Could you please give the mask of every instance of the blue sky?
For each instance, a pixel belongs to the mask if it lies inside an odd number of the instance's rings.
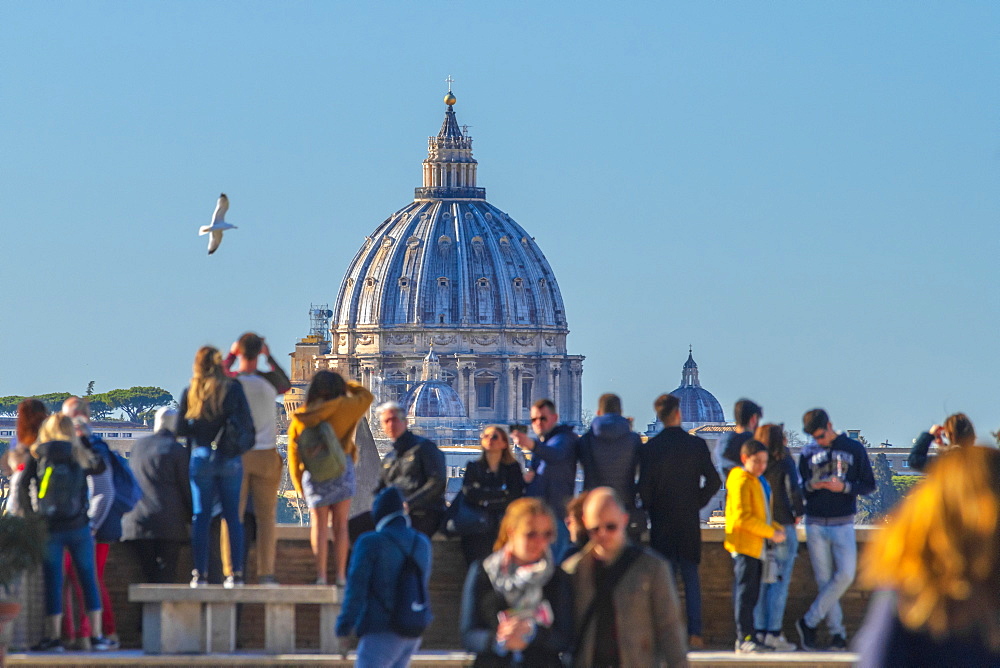
[[[827,406],[837,428],[860,428],[870,440],[902,444],[948,413],[964,409],[984,435],[1000,426],[1000,363],[995,351],[1000,322],[996,284],[1000,211],[1000,3],[558,3],[83,2],[0,3],[0,215],[3,245],[0,345],[0,395],[122,387],[158,384],[177,394],[186,384],[194,351],[205,342],[225,346],[247,328],[265,333],[276,353],[287,353],[307,330],[309,303],[334,302],[343,272],[367,234],[413,196],[429,136],[441,125],[445,76],[453,75],[459,122],[469,124],[488,197],[534,235],[556,272],[568,310],[571,352],[585,355],[584,402],[592,407],[601,392],[617,391],[639,423],[652,419],[652,398],[677,386],[690,343],[704,383],[730,415],[733,401],[745,394],[765,405],[765,417],[797,425],[804,409]],[[207,223],[220,190],[231,195],[230,221],[240,226],[210,259],[196,227]]]

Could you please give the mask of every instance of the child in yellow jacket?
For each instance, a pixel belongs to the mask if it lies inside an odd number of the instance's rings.
[[[756,440],[750,440],[742,445],[741,456],[742,467],[732,469],[727,479],[726,523],[724,547],[734,556],[734,611],[737,634],[736,653],[754,653],[771,650],[754,638],[753,611],[757,601],[760,588],[766,539],[779,543],[786,539],[781,524],[772,522],[770,508],[770,490],[763,475],[768,463],[768,451],[764,444]]]

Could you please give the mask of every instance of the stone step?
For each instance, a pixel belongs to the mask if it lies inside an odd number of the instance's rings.
[[[353,652],[346,657],[317,654],[268,655],[251,652],[243,652],[232,654],[184,655],[147,655],[135,649],[110,652],[83,652],[7,654],[6,666],[77,668],[96,666],[121,666],[152,667],[185,666],[196,667],[219,666],[305,668],[324,666],[347,668],[353,665],[354,656]],[[794,666],[802,668],[827,668],[852,666],[858,657],[853,653],[815,652],[796,652],[755,655],[737,655],[732,652],[714,651],[689,652],[689,660],[694,665],[718,667],[749,668],[778,668]],[[432,651],[416,653],[411,665],[422,668],[449,668],[471,665],[473,656],[463,652]]]

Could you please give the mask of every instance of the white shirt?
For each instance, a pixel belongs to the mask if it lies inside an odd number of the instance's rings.
[[[238,375],[237,379],[241,384],[247,399],[255,429],[255,443],[252,449],[259,450],[274,449],[276,445],[276,404],[277,392],[270,382],[255,373]]]

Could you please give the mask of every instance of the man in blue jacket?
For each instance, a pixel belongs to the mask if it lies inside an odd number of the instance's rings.
[[[535,401],[530,410],[531,425],[538,438],[519,438],[519,446],[532,452],[531,470],[526,477],[526,496],[540,497],[551,507],[557,518],[565,518],[566,503],[574,496],[576,474],[578,437],[570,425],[559,423],[559,417],[553,400],[544,398]],[[569,542],[569,534],[564,522],[558,521],[557,526],[557,540],[551,549],[557,560]]]
[[[393,611],[399,603],[395,599],[396,587],[404,562],[403,546],[410,552],[424,575],[424,588],[428,587],[432,564],[432,553],[429,538],[412,528],[404,507],[404,498],[396,487],[388,487],[379,493],[372,506],[372,518],[376,524],[376,530],[362,534],[352,549],[345,593],[341,610],[336,623],[336,632],[339,637],[345,637],[355,633],[360,638],[355,666],[362,668],[405,667],[409,665],[411,654],[418,649],[421,639],[402,636],[393,630]]]
[[[876,487],[873,471],[867,454],[862,444],[834,430],[826,411],[818,408],[808,411],[803,417],[803,431],[816,441],[804,447],[799,460],[799,472],[802,479],[805,499],[805,519],[808,550],[819,592],[807,612],[795,624],[804,650],[816,649],[816,628],[825,618],[830,635],[830,649],[846,651],[847,645],[840,600],[855,578],[857,550],[854,526],[857,496],[871,494]]]

